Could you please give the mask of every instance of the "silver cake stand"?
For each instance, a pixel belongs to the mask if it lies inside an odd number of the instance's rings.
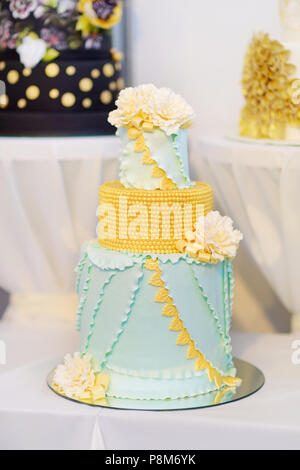
[[[260,390],[263,386],[265,382],[265,378],[263,374],[259,369],[247,362],[238,359],[234,359],[235,366],[237,370],[237,376],[243,380],[241,386],[234,388],[227,387],[218,392],[214,392],[189,398],[171,400],[137,400],[108,397],[95,403],[68,398],[62,395],[52,386],[54,373],[54,370],[50,372],[47,379],[47,383],[51,390],[58,395],[70,401],[90,406],[113,409],[126,410],[157,411],[173,411],[195,409],[205,408],[223,405],[235,402],[247,398]]]

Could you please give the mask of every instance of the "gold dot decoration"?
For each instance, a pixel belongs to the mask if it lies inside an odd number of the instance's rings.
[[[63,94],[61,98],[61,102],[63,106],[69,108],[74,106],[76,102],[76,98],[74,94],[69,92],[64,94]]]
[[[27,106],[27,102],[26,99],[22,98],[23,99],[19,99],[17,105],[19,109],[23,109]]]
[[[58,89],[51,89],[49,93],[49,97],[52,99],[57,99],[59,97],[60,93]]]
[[[113,82],[110,82],[109,87],[111,91],[116,91],[117,89],[117,84],[114,80]]]
[[[5,70],[6,66],[6,63],[3,61],[1,61],[0,64],[0,71],[1,71]]]
[[[122,90],[123,89],[125,85],[124,80],[123,78],[119,78],[117,81],[117,85],[119,90]]]
[[[9,97],[6,95],[0,95],[0,109],[4,109],[8,106],[9,102]]]
[[[93,69],[91,72],[91,77],[94,79],[98,79],[100,77],[101,73],[99,69]]]
[[[76,67],[74,66],[68,66],[66,69],[66,74],[69,76],[74,76],[76,73]]]
[[[32,73],[32,69],[28,68],[24,68],[23,71],[23,75],[24,77],[28,77],[31,76]]]
[[[50,63],[52,64],[48,64],[45,69],[45,73],[49,78],[53,78],[57,76],[60,72],[60,67],[55,63]]]
[[[79,83],[79,87],[82,92],[88,92],[92,90],[93,86],[93,81],[89,78],[82,78]]]
[[[91,107],[92,105],[92,100],[89,98],[85,98],[84,100],[83,98],[82,105],[83,107],[87,109]]]
[[[104,90],[100,95],[100,101],[104,104],[109,104],[112,100],[113,96],[110,90]]]
[[[116,65],[115,63],[115,67],[117,71],[118,71],[122,70],[122,64],[121,63],[117,63]]]
[[[39,98],[40,94],[40,90],[38,86],[34,85],[30,85],[26,90],[26,96],[29,100],[33,101]]]
[[[113,49],[110,50],[112,58],[113,61],[118,62],[123,61],[124,57],[124,55],[121,51],[117,51],[119,50],[113,48]]]
[[[108,63],[103,66],[103,73],[106,77],[110,78],[115,74],[115,70],[112,64]]]
[[[10,70],[7,75],[7,79],[8,83],[12,85],[16,84],[19,80],[20,76],[19,77],[19,72],[15,70]]]

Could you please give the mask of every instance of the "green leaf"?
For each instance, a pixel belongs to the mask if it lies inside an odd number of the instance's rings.
[[[49,0],[46,5],[50,7],[55,8],[57,7],[57,1],[55,0]]]
[[[29,35],[32,39],[38,40],[39,38],[38,34],[34,32],[30,32]]]
[[[56,49],[52,48],[48,48],[46,53],[44,57],[43,56],[43,61],[45,62],[49,62],[55,60],[60,54]]]
[[[88,18],[83,15],[82,15],[77,22],[76,27],[76,31],[81,31],[84,36],[89,34],[91,32],[92,26],[89,21]]]

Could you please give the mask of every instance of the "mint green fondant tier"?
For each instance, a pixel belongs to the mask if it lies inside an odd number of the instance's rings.
[[[154,273],[143,266],[147,258],[159,259],[159,267],[162,273],[161,277],[178,312],[196,347],[222,376],[235,376],[236,372],[232,361],[229,333],[231,317],[231,304],[233,292],[233,282],[231,262],[227,260],[216,265],[203,264],[185,255],[143,255],[113,252],[103,248],[96,242],[91,242],[84,247],[78,269],[77,289],[80,299],[77,320],[81,338],[81,352],[86,352],[92,355],[95,369],[110,375],[111,379],[108,396],[133,399],[159,399],[191,397],[217,390],[214,381],[210,381],[206,370],[195,371],[195,359],[187,359],[187,346],[176,345],[179,332],[169,330],[172,318],[161,315],[164,304],[154,301],[159,288],[148,283]]]
[[[167,136],[162,130],[156,129],[155,131],[143,133],[146,144],[150,152],[151,157],[157,164],[159,168],[165,171],[167,177],[175,183],[176,187],[180,189],[192,187],[193,185],[190,179],[188,157],[188,149],[187,130],[179,129],[177,133],[171,136]],[[151,190],[160,189],[160,179],[152,175],[153,165],[143,164],[141,152],[135,152],[135,140],[128,140],[127,128],[120,128],[117,132],[118,137],[120,138],[122,151],[120,162],[120,180],[123,185],[128,188],[133,188]]]

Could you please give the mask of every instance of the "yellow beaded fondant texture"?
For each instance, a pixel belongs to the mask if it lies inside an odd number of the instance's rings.
[[[100,189],[100,198],[98,212],[99,219],[98,236],[100,245],[111,250],[120,251],[124,250],[139,253],[179,253],[177,243],[183,236],[183,230],[190,228],[187,224],[194,225],[199,215],[205,215],[213,209],[213,195],[212,188],[206,183],[197,183],[192,188],[167,190],[147,190],[126,188],[119,182],[111,182],[103,185]]]
[[[220,374],[216,368],[206,360],[203,354],[196,348],[195,343],[192,339],[189,331],[185,327],[178,311],[176,307],[173,303],[173,299],[170,297],[168,289],[165,286],[164,282],[161,277],[162,273],[159,267],[159,260],[154,260],[150,257],[144,264],[145,268],[156,273],[149,279],[149,284],[158,288],[155,298],[155,302],[165,304],[162,310],[162,316],[170,317],[171,321],[169,328],[172,331],[179,332],[176,344],[179,346],[188,346],[187,353],[187,359],[195,359],[195,370],[198,371],[206,370],[209,378],[210,382],[214,381],[217,389],[219,389],[224,386],[235,387],[241,384],[241,379],[231,376],[225,377]]]

